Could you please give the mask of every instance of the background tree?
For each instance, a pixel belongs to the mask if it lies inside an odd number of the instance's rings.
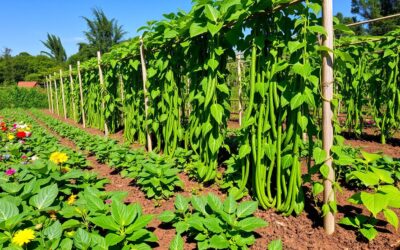
[[[352,0],[352,5],[351,12],[360,16],[366,19],[372,19],[381,17],[393,14],[400,12],[400,0]],[[399,17],[394,19],[386,20],[385,21],[372,23],[368,25],[368,32],[372,35],[382,35],[394,29],[400,25],[400,21]]]
[[[101,9],[92,9],[93,13],[93,19],[86,17],[82,17],[86,22],[88,27],[88,31],[85,31],[84,34],[88,42],[89,43],[80,43],[78,55],[73,56],[76,58],[79,58],[79,60],[86,59],[89,57],[95,56],[97,51],[101,51],[103,53],[110,51],[111,47],[116,44],[122,41],[123,37],[126,33],[121,25],[118,25],[118,22],[114,18],[110,20]]]
[[[356,16],[351,17],[347,17],[345,16],[340,12],[338,12],[335,17],[338,18],[339,22],[342,24],[348,24],[355,23],[359,21]],[[361,25],[357,26],[350,27],[350,29],[357,35],[365,35],[367,34],[367,30]],[[335,31],[336,36],[339,37],[343,35],[341,31]]]
[[[7,48],[4,48],[0,56],[0,83],[3,85],[9,85],[14,83],[15,81],[15,77],[14,62],[13,62],[11,53],[12,51],[11,49],[6,47]]]
[[[85,61],[91,57],[95,56],[97,52],[97,50],[89,45],[85,43],[80,43],[78,44],[79,48],[78,53],[75,54],[70,56],[67,61],[67,64],[76,65],[77,61],[81,61],[81,62]]]
[[[52,34],[47,34],[47,40],[45,41],[41,41],[46,48],[51,52],[42,51],[41,53],[46,55],[54,59],[58,62],[65,62],[67,58],[67,56],[65,50],[59,37],[56,36]]]
[[[0,86],[15,84],[19,81],[25,80],[28,81],[35,81],[44,82],[46,75],[50,74],[59,70],[63,66],[62,63],[56,62],[55,60],[44,55],[33,56],[25,52],[23,52],[13,57],[10,53],[11,49],[7,49],[7,51],[4,51],[0,57]]]

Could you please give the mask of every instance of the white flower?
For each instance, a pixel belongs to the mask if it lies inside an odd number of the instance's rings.
[[[39,157],[35,155],[30,158],[32,159],[30,160],[35,161],[39,159]]]
[[[28,125],[21,122],[22,123],[17,123],[16,126],[16,128],[25,129]]]

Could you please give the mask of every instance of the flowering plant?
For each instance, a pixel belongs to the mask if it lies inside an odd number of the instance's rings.
[[[50,157],[50,161],[51,161],[56,164],[58,165],[59,164],[65,163],[68,159],[68,158],[67,154],[60,152],[53,152]]]

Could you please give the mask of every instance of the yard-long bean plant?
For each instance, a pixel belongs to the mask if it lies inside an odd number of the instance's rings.
[[[123,124],[125,139],[145,143],[148,137],[152,139],[155,151],[173,155],[178,146],[185,146],[196,154],[201,163],[196,164],[197,177],[204,182],[213,181],[217,175],[221,148],[229,149],[224,143],[227,120],[230,114],[230,90],[227,84],[227,61],[236,58],[236,52],[244,52],[245,58],[251,58],[250,82],[244,95],[249,98],[241,131],[239,155],[240,175],[239,186],[235,192],[238,198],[248,187],[264,208],[275,207],[286,214],[299,213],[304,206],[301,184],[300,151],[304,134],[308,134],[310,150],[313,146],[312,139],[316,136],[315,121],[310,116],[310,110],[317,110],[319,99],[319,52],[328,49],[318,45],[317,37],[326,33],[319,23],[318,14],[321,8],[316,0],[305,1],[305,4],[290,5],[287,0],[264,1],[242,0],[215,1],[211,0],[198,0],[188,14],[182,11],[175,14],[167,14],[161,22],[150,22],[143,29],[144,65],[140,65],[139,38],[135,38],[103,55],[101,65],[105,78],[105,86],[100,85],[97,60],[93,59],[82,65],[87,121],[88,126],[104,129],[105,122],[113,132]],[[144,111],[144,98],[149,98],[148,116]],[[142,67],[147,69],[147,79],[142,79]],[[147,87],[147,96],[144,96],[143,86]],[[191,104],[186,107],[185,100]],[[101,107],[105,100],[105,109]]]
[[[289,13],[281,12],[267,16],[270,22],[265,23],[265,17],[256,20],[249,24],[252,28],[251,39],[251,49],[247,52],[251,54],[251,67],[249,101],[242,126],[243,134],[242,144],[239,151],[239,157],[242,167],[242,178],[235,196],[239,197],[249,182],[254,193],[263,208],[276,207],[278,211],[290,214],[294,211],[299,214],[304,206],[301,175],[300,150],[303,144],[302,139],[303,133],[308,133],[310,139],[313,135],[312,130],[313,121],[309,116],[309,109],[316,107],[316,95],[319,83],[318,76],[319,72],[311,58],[316,49],[310,41],[316,41],[316,34],[319,32],[323,33],[323,29],[315,24],[317,11],[313,12],[308,8],[317,6],[308,3],[309,6],[295,9],[295,14],[299,16],[297,22],[288,18]],[[278,21],[277,26],[269,25],[275,20],[279,20],[286,25],[280,26]]]
[[[346,125],[348,129],[361,136],[364,116],[372,116],[373,120],[380,131],[381,141],[384,144],[399,128],[400,113],[399,58],[400,30],[396,30],[387,34],[377,42],[367,41],[375,39],[367,38],[361,40],[354,38],[343,38],[338,42],[339,46],[336,51],[338,57],[336,79],[339,86],[339,93],[342,97],[347,115]]]

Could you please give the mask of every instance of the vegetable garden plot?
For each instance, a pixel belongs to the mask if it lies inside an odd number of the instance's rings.
[[[339,234],[335,234],[334,239],[326,236],[321,228],[312,228],[312,221],[306,218],[310,210],[307,210],[298,217],[291,217],[287,219],[275,214],[273,211],[263,212],[265,211],[258,211],[256,216],[260,216],[270,222],[270,224],[266,229],[257,230],[258,233],[262,232],[261,234],[263,238],[257,238],[256,244],[254,249],[265,247],[269,241],[279,238],[283,240],[285,246],[295,248],[299,243],[293,242],[284,236],[282,225],[283,222],[287,227],[286,232],[290,226],[290,232],[293,228],[293,233],[297,233],[296,229],[300,225],[311,230],[314,236],[310,238],[310,234],[300,234],[299,237],[303,239],[304,236],[303,246],[315,246],[316,242],[321,242],[325,241],[325,245],[329,245],[332,239],[332,247],[336,245],[340,242],[345,246],[349,246],[349,238],[353,240],[354,247],[362,247],[364,243],[357,243],[355,236],[352,232],[341,228],[338,229]],[[342,164],[344,170],[347,168],[351,171],[352,165],[356,165],[359,172],[360,171],[364,171],[362,161],[348,163],[348,158],[353,159],[357,158],[357,151],[351,154],[343,152],[339,155],[339,151],[335,156],[335,161],[336,165]],[[388,248],[389,244],[395,244],[396,234],[382,234],[377,239],[372,242],[373,246],[381,246],[377,248]],[[345,197],[350,197],[353,192],[349,192],[345,187],[345,193],[343,197],[340,193],[338,197],[340,205],[345,204],[350,204],[345,201]],[[381,158],[379,161],[378,166],[385,162]],[[389,227],[385,227],[389,230],[395,232],[393,228]],[[158,244],[168,244],[168,242],[162,241]],[[371,169],[374,168],[375,163],[371,163]],[[354,179],[350,181],[357,184],[357,180]],[[364,210],[363,214],[368,215],[367,210]],[[62,134],[70,134],[67,130]],[[339,212],[340,219],[343,213]],[[52,127],[57,127],[56,125],[52,124]],[[382,227],[377,224],[378,229]],[[389,164],[388,169],[392,168]],[[398,213],[398,210],[393,210],[397,213]],[[350,173],[351,172],[347,172],[346,175]],[[345,176],[343,173],[341,176]],[[305,232],[310,230],[304,230]],[[323,241],[317,241],[323,239]]]
[[[13,113],[5,113],[10,120],[2,120],[1,138],[8,138],[1,141],[3,150],[0,166],[4,172],[2,171],[0,209],[3,215],[1,219],[1,247],[15,249],[27,248],[32,249],[44,248],[83,249],[114,246],[129,247],[139,246],[150,248],[147,243],[156,240],[154,235],[145,229],[152,216],[142,214],[140,205],[136,204],[127,206],[122,203],[123,193],[108,193],[101,191],[107,180],[97,179],[95,174],[80,169],[86,166],[82,155],[59,145],[54,137],[50,136],[40,127],[17,123],[12,125],[15,118],[32,122],[27,116]],[[143,237],[139,240],[133,237],[140,232]],[[127,230],[123,237],[115,233]]]
[[[339,181],[329,178],[331,157],[322,149],[320,120],[310,114],[319,114],[322,102],[328,107],[330,102],[335,106],[337,100],[328,100],[321,95],[321,88],[333,83],[320,81],[320,53],[326,54],[332,50],[318,44],[318,36],[326,36],[327,32],[320,25],[319,13],[321,8],[316,1],[307,1],[303,4],[292,5],[286,1],[257,2],[245,1],[197,1],[190,12],[165,15],[165,19],[159,22],[150,22],[142,28],[143,36],[121,45],[97,60],[93,59],[83,64],[82,69],[84,90],[86,94],[83,107],[87,124],[92,127],[112,132],[124,126],[125,137],[131,141],[139,141],[163,156],[154,154],[148,158],[151,162],[140,161],[143,154],[132,154],[116,146],[114,142],[104,139],[105,146],[91,145],[100,159],[110,161],[131,158],[147,165],[143,167],[134,166],[125,172],[132,177],[137,178],[150,198],[169,198],[180,185],[173,175],[180,171],[179,167],[167,164],[169,159],[179,158],[181,152],[185,152],[186,160],[191,163],[187,170],[190,176],[206,184],[221,178],[219,157],[222,149],[233,153],[222,182],[229,182],[229,194],[239,200],[249,193],[264,209],[273,208],[285,215],[301,214],[305,206],[304,182],[311,182],[314,197],[324,192],[323,184],[315,176],[332,183],[335,189],[324,197],[340,189]],[[399,125],[396,116],[398,100],[396,42],[383,56],[389,61],[382,70],[378,66],[375,73],[382,73],[382,79],[366,74],[370,60],[359,53],[359,48],[348,49],[355,56],[361,55],[359,61],[350,58],[348,53],[336,50],[338,57],[337,69],[342,70],[337,76],[343,95],[349,95],[349,116],[348,125],[360,133],[363,105],[372,100],[370,107],[374,110],[376,122],[381,128],[383,141]],[[364,205],[372,215],[368,218],[356,218],[352,220],[363,236],[371,241],[376,235],[376,224],[372,220],[381,211],[388,222],[397,227],[395,212],[398,203],[384,202],[382,207],[371,207],[370,199],[389,200],[396,196],[398,179],[390,162],[382,161],[381,156],[371,156],[361,153],[350,155],[342,145],[343,138],[336,136],[334,149],[337,177],[345,180],[345,185],[349,185],[353,179],[358,179],[360,191],[369,188],[374,189],[373,193],[352,198],[353,202]],[[244,52],[244,57],[250,59],[249,85],[244,89],[249,100],[246,104],[243,123],[238,133],[238,148],[231,148],[226,144],[227,124],[230,108],[230,91],[226,81],[228,73],[227,66],[228,59],[236,57],[235,51]],[[364,87],[362,83],[373,78],[384,83],[380,93],[388,99],[387,106],[383,99],[372,98],[372,86]],[[320,211],[323,216],[339,211],[336,199],[324,203]],[[147,178],[165,174],[164,185],[156,180],[148,182]],[[342,176],[342,168],[355,167],[348,176]],[[307,159],[307,173],[301,169],[302,156]],[[380,175],[373,181],[366,181],[364,176]],[[350,161],[350,157],[356,157],[358,161]],[[371,91],[368,95],[363,95],[364,91]],[[104,72],[105,84],[101,81]]]
[[[138,58],[140,41],[136,39],[103,56],[101,66],[106,78],[105,85],[98,84],[99,74],[95,59],[82,64],[84,89],[87,94],[84,107],[88,125],[103,130],[106,123],[112,133],[124,123],[126,139],[143,141],[152,139],[155,151],[173,156],[179,146],[193,151],[199,160],[193,170],[199,181],[210,182],[216,178],[219,152],[223,146],[230,106],[230,92],[226,82],[227,72],[226,68],[228,57],[235,58],[234,48],[242,50],[252,58],[249,91],[248,95],[250,99],[242,130],[246,133],[252,132],[257,138],[242,138],[241,159],[245,158],[242,181],[236,192],[236,197],[240,197],[246,185],[253,183],[253,195],[262,201],[263,207],[276,207],[290,215],[295,208],[298,214],[302,210],[301,177],[299,167],[299,150],[302,134],[307,131],[311,139],[314,134],[313,122],[306,114],[318,101],[318,68],[312,70],[316,64],[311,57],[318,47],[306,44],[323,30],[317,23],[318,5],[311,3],[305,6],[300,5],[258,17],[248,18],[240,7],[246,7],[250,13],[268,7],[261,4],[256,6],[250,1],[244,4],[218,2],[205,4],[197,3],[185,19],[182,13],[167,16],[164,22],[152,23],[144,28],[145,66],[147,72],[146,89],[142,89],[139,76],[141,72]],[[149,113],[146,117],[140,104],[145,90],[149,92]],[[277,21],[272,25],[261,24],[265,17]],[[190,102],[190,113],[185,110],[184,99]],[[243,34],[243,27],[252,30],[250,34]],[[289,12],[298,17],[297,21],[288,17]],[[265,181],[271,184],[263,191]],[[105,109],[100,106],[104,97]],[[261,152],[261,148],[268,148],[267,152]],[[267,172],[269,177],[263,177]],[[289,58],[289,63],[284,63]]]
[[[141,206],[137,204],[123,205],[122,200],[126,194],[122,192],[109,193],[101,191],[106,180],[97,180],[95,174],[90,174],[77,169],[83,165],[75,160],[74,156],[79,154],[73,151],[58,146],[63,152],[52,152],[48,160],[46,154],[37,154],[41,157],[27,157],[36,151],[38,144],[38,139],[47,138],[45,146],[51,152],[57,143],[54,137],[48,136],[40,127],[17,124],[12,129],[7,119],[2,125],[1,137],[6,136],[8,140],[1,140],[6,143],[6,148],[21,145],[18,150],[5,151],[8,157],[0,162],[0,167],[17,166],[7,170],[2,174],[9,177],[3,179],[0,186],[3,192],[0,207],[4,211],[2,221],[6,223],[4,227],[5,233],[1,243],[5,246],[14,247],[27,247],[31,249],[46,247],[69,249],[108,248],[130,249],[136,247],[143,249],[151,249],[157,240],[154,234],[146,229],[146,225],[153,219],[153,215],[142,215]],[[267,225],[263,220],[252,216],[257,207],[257,202],[250,202],[238,204],[234,203],[237,209],[225,211],[230,214],[235,213],[244,220],[238,227],[205,234],[203,240],[199,244],[204,247],[228,246],[232,244],[242,246],[251,245],[255,242],[252,230]],[[219,198],[210,194],[208,198],[209,202],[204,203],[204,212],[212,213],[215,204],[223,204]],[[230,235],[236,231],[241,232],[241,236],[248,240],[235,243],[224,240],[225,234]],[[23,115],[6,112],[6,116],[28,120],[32,125],[36,122]],[[179,243],[183,248],[183,240],[177,236],[172,245]],[[21,203],[16,202],[15,195],[22,195],[23,199]],[[185,203],[180,203],[183,197],[179,197],[176,202],[178,208]],[[19,216],[15,217],[21,207],[25,211]],[[194,199],[206,201],[207,197],[194,197]],[[22,158],[23,166],[20,162],[20,155],[25,153],[30,152]],[[188,230],[197,228],[190,223]],[[32,211],[30,206],[37,207],[37,211]],[[224,203],[231,204],[233,197]],[[22,186],[17,191],[13,185]],[[250,220],[257,223],[247,224]],[[208,214],[204,219],[211,218]],[[196,220],[195,215],[192,220]]]
[[[399,29],[388,33],[380,43],[366,42],[371,38],[367,38],[365,43],[361,44],[346,46],[339,48],[337,52],[338,58],[337,62],[338,66],[337,77],[339,89],[338,93],[345,104],[344,107],[347,113],[346,127],[358,135],[362,135],[363,123],[363,118],[367,115],[371,115],[380,133],[381,139],[381,143],[385,144],[387,139],[391,137],[399,128],[400,87],[399,86],[400,79],[399,72]],[[352,42],[352,39],[344,39],[340,43],[347,44]]]

